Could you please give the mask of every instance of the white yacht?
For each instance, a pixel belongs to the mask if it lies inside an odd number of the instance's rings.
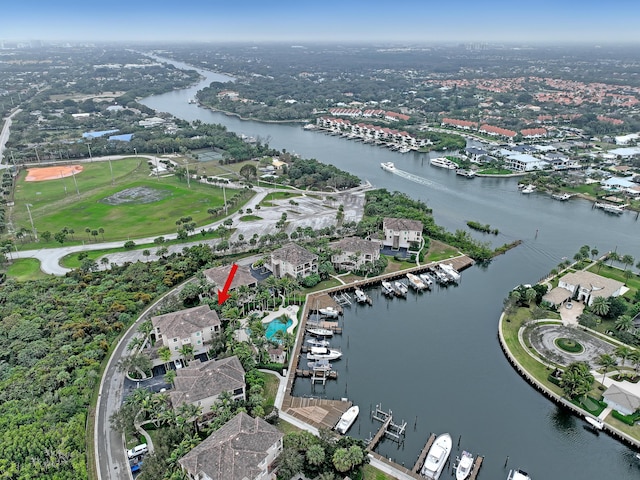
[[[517,469],[511,469],[509,473],[507,479],[508,480],[531,480],[531,477],[525,472],[521,470]]]
[[[339,350],[331,349],[325,347],[311,347],[310,352],[307,353],[307,360],[336,360],[340,358],[343,354]]]
[[[590,426],[597,430],[602,430],[604,426],[604,422],[599,419],[588,416],[585,416],[585,420],[590,424]]]
[[[393,288],[396,295],[402,297],[406,297],[408,291],[408,287],[403,283],[399,281],[397,281],[393,283]]]
[[[521,189],[521,193],[524,194],[529,194],[534,192],[536,188],[535,185],[530,184],[525,186]]]
[[[457,270],[456,271],[452,265],[453,264],[444,264],[444,263],[439,265],[442,270],[452,281],[457,282],[460,280],[460,275]]]
[[[423,290],[427,288],[423,281],[416,275],[411,273],[407,273],[406,275],[408,279],[410,287],[411,286],[417,290]]]
[[[352,406],[342,415],[340,419],[335,428],[340,434],[345,434],[355,421],[359,413],[359,406]]]
[[[465,450],[463,451],[460,459],[456,468],[456,480],[465,480],[469,477],[474,461],[474,455],[469,452]]]
[[[325,308],[322,308],[318,310],[321,315],[332,318],[336,318],[338,317],[340,312],[335,308],[330,306],[329,306]]]
[[[381,168],[386,171],[393,172],[396,170],[395,166],[393,162],[385,162],[381,163]]]
[[[433,166],[454,170],[458,168],[457,164],[450,160],[446,158],[442,157],[438,157],[430,160],[430,164]]]
[[[394,294],[394,290],[390,282],[384,281],[382,281],[382,290],[383,294],[388,295],[392,295]]]
[[[452,441],[451,437],[447,432],[438,436],[429,450],[424,464],[421,470],[421,474],[432,480],[437,480],[440,476],[444,468],[452,448]]]
[[[426,288],[430,288],[432,286],[433,282],[432,278],[427,274],[425,273],[423,273],[419,275],[420,279],[422,280],[426,287]]]
[[[356,301],[360,303],[366,303],[368,300],[368,298],[366,294],[360,289],[356,289],[354,293],[355,293]]]
[[[323,340],[316,338],[311,338],[306,341],[310,346],[315,347],[329,347],[331,343],[327,340]]]
[[[319,337],[327,337],[333,336],[333,332],[332,330],[318,327],[310,327],[312,328],[307,328],[307,332],[312,335]]]

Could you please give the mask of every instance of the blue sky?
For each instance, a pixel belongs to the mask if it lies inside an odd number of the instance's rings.
[[[60,0],[7,0],[0,8],[0,40],[40,40],[99,41],[107,40],[258,41],[400,41],[423,42],[447,41],[580,42],[600,43],[609,42],[640,42],[640,0],[615,0],[607,2],[587,0],[569,2],[565,0],[508,1],[498,0],[475,1],[391,0],[383,1],[337,0],[209,0],[183,1],[115,0],[107,2]]]

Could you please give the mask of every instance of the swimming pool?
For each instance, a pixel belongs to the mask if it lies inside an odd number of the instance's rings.
[[[286,322],[287,323],[283,323],[278,317],[267,324],[265,333],[265,337],[269,340],[274,336],[277,331],[281,330],[285,330],[291,326],[293,322],[289,317]]]

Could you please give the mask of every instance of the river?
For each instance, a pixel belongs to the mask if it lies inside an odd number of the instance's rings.
[[[433,209],[436,222],[449,230],[465,229],[469,219],[500,229],[499,236],[472,234],[497,246],[520,238],[522,245],[493,260],[488,267],[475,266],[463,272],[460,285],[417,295],[411,292],[406,300],[386,300],[375,290],[368,291],[373,298],[373,307],[348,307],[342,320],[345,332],[331,343],[343,348],[344,358],[334,364],[341,377],[313,390],[307,381],[297,382],[293,393],[338,398],[346,396],[360,406],[361,414],[349,434],[366,440],[379,426],[367,414],[377,404],[393,411],[394,419],[408,422],[403,446],[384,439],[377,452],[411,467],[430,433],[450,432],[454,442],[452,461],[463,448],[486,457],[478,478],[498,480],[506,478],[509,468],[521,468],[529,472],[534,480],[598,479],[639,479],[640,465],[633,457],[634,451],[604,434],[596,435],[583,428],[585,422],[555,406],[526,383],[506,361],[497,341],[497,324],[503,300],[515,285],[536,282],[566,257],[571,258],[585,244],[602,252],[613,250],[640,259],[639,224],[634,213],[626,212],[618,217],[593,209],[590,202],[576,198],[563,203],[541,194],[520,195],[515,178],[463,178],[450,171],[429,166],[427,154],[397,152],[302,129],[300,125],[276,124],[246,121],[188,103],[197,91],[213,81],[225,81],[231,78],[200,70],[205,79],[194,87],[142,99],[142,104],[184,119],[223,124],[232,131],[266,140],[271,146],[337,166],[371,182],[374,186],[400,191],[425,202]],[[380,163],[391,161],[405,174],[395,175],[380,169]],[[180,68],[192,68],[178,62],[170,62]]]

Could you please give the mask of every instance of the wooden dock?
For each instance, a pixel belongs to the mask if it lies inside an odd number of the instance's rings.
[[[390,414],[383,423],[380,428],[376,434],[369,443],[367,448],[370,450],[374,450],[378,443],[379,443],[386,433],[388,428],[391,423],[392,417]]]
[[[318,370],[296,369],[294,374],[298,377],[307,378],[313,378],[317,379],[321,378],[330,379],[338,379],[338,372],[332,370],[328,371]]]
[[[419,472],[424,464],[427,455],[429,450],[433,444],[436,438],[436,436],[433,432],[428,439],[417,460],[412,470],[415,473],[419,473]]]
[[[478,474],[484,458],[483,456],[478,455],[475,460],[469,478],[469,480],[476,480]]]

